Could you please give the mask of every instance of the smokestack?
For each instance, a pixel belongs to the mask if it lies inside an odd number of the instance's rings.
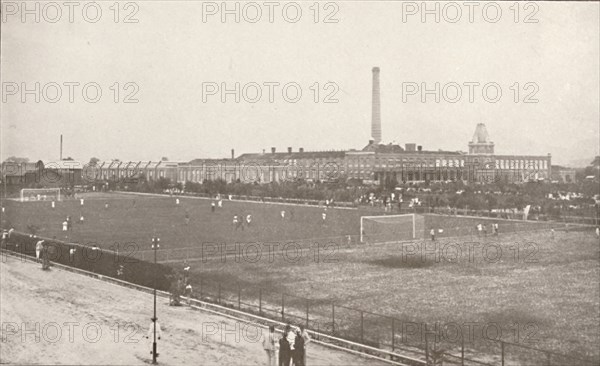
[[[303,153],[304,152],[304,148],[302,147],[300,147],[299,150],[300,153]]]
[[[271,147],[271,153],[274,154],[275,154],[276,150],[276,148],[275,147]]]
[[[380,100],[380,88],[379,75],[380,71],[379,67],[373,67],[372,72],[372,127],[371,135],[375,144],[381,143],[382,139],[381,121]]]
[[[63,136],[61,133],[60,138],[60,159],[62,162],[63,158]]]
[[[418,144],[417,149],[420,153],[422,151],[422,147],[423,146],[419,145]]]
[[[234,149],[231,149],[231,159],[234,159]]]
[[[288,147],[288,153],[292,153],[292,147]]]

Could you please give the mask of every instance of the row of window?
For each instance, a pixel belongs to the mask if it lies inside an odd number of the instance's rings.
[[[476,158],[471,161],[450,158],[422,159],[413,158],[401,159],[348,159],[345,167],[340,161],[328,162],[324,159],[316,159],[308,166],[295,165],[296,161],[290,161],[285,165],[261,165],[254,163],[228,166],[184,167],[166,167],[155,169],[140,169],[135,172],[130,169],[101,169],[101,176],[106,179],[117,176],[121,177],[132,176],[132,173],[141,172],[145,173],[148,178],[171,177],[183,181],[201,182],[205,179],[213,179],[220,178],[230,181],[238,179],[256,181],[279,181],[287,178],[300,177],[307,179],[321,179],[338,176],[347,172],[350,177],[366,179],[370,177],[374,169],[381,168],[391,168],[409,171],[414,169],[447,167],[452,168],[465,168],[465,165],[474,166],[484,169],[544,171],[548,169],[549,160],[545,159],[482,159]],[[374,160],[376,164],[370,164]]]

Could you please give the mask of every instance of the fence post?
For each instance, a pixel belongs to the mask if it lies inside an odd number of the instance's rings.
[[[284,308],[285,304],[284,301],[285,294],[282,294],[282,305],[281,303],[282,309],[282,322],[286,321],[285,320],[285,306]]]
[[[333,302],[332,303],[332,330],[331,334],[334,335],[335,335],[335,306]]]
[[[392,337],[391,342],[392,352],[396,351],[395,350],[395,318],[392,318]]]
[[[218,303],[220,306],[221,302],[221,284],[219,281],[218,286]]]
[[[504,364],[504,342],[501,341],[501,365],[504,366],[505,362]]]
[[[364,315],[362,310],[360,311],[361,319],[361,336],[360,334],[361,343],[364,343],[363,339],[364,327]]]
[[[424,324],[425,330],[425,351],[426,365],[429,365],[429,356],[428,343],[428,339],[427,324]]]
[[[241,309],[241,288],[238,284],[238,309]]]
[[[306,299],[306,328],[304,329],[308,329],[309,325],[309,299]]]
[[[200,300],[202,300],[203,296],[203,279],[201,276],[200,283]]]
[[[259,315],[262,315],[262,288],[259,288]]]
[[[461,336],[461,366],[464,366],[464,336]]]

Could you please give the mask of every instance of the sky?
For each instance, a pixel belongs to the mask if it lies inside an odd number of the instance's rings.
[[[325,150],[362,149],[370,139],[372,67],[380,67],[382,129],[384,142],[415,143],[427,150],[467,151],[477,123],[485,123],[497,154],[552,155],[553,164],[585,166],[599,153],[600,90],[599,2],[542,2],[531,5],[500,2],[501,14],[479,2],[470,21],[468,8],[460,1],[456,9],[444,3],[429,3],[429,9],[439,6],[439,23],[429,14],[423,23],[421,2],[370,1],[322,2],[274,2],[271,21],[266,3],[228,2],[230,10],[239,5],[239,21],[230,13],[223,22],[221,2],[177,1],[117,2],[97,1],[101,14],[86,2],[77,3],[70,22],[67,6],[60,5],[61,17],[49,2],[29,2],[30,9],[39,4],[39,23],[31,13],[24,18],[21,2],[2,2],[1,56],[2,101],[0,105],[1,160],[14,156],[47,161],[59,160],[59,135],[64,135],[64,155],[86,163],[92,157],[127,161],[154,160],[188,161],[197,158],[221,158],[244,153],[286,149]],[[436,103],[434,94],[421,94],[422,89],[434,90],[437,82],[440,98]],[[23,89],[34,89],[37,82],[40,90],[27,95]],[[469,85],[473,85],[472,102],[469,98]],[[97,90],[102,93],[95,103]]]

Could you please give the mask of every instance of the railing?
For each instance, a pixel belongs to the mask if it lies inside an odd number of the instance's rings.
[[[593,365],[599,362],[502,340],[487,339],[480,343],[466,344],[462,337],[454,342],[439,342],[439,336],[427,328],[427,324],[403,321],[397,318],[360,309],[339,305],[332,301],[310,299],[294,295],[267,290],[262,288],[244,289],[238,284],[225,284],[221,282],[209,280],[201,277],[198,285],[199,289],[193,297],[199,300],[217,304],[221,306],[272,319],[279,322],[305,326],[315,332],[316,338],[327,336],[367,346],[373,349],[382,351],[393,360],[405,356],[415,359],[429,360],[429,364],[434,364],[434,353],[442,347],[446,347],[446,351],[439,352],[446,362],[463,365],[486,365],[490,366],[514,364],[541,365],[549,366],[570,364],[583,365]],[[404,339],[405,324],[419,324],[424,327],[425,337],[416,342],[410,342]]]

